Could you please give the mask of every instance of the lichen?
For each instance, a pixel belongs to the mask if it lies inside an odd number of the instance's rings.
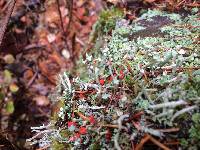
[[[200,55],[198,39],[199,37],[199,29],[193,29],[199,26],[200,21],[195,13],[185,18],[178,14],[170,14],[156,10],[150,10],[131,24],[118,20],[115,27],[110,34],[103,35],[104,43],[98,51],[86,55],[86,59],[83,62],[87,69],[84,77],[80,76],[71,79],[67,73],[60,74],[60,83],[62,88],[61,97],[65,100],[65,105],[60,108],[59,117],[61,124],[56,127],[69,132],[63,137],[60,133],[60,136],[68,142],[65,142],[75,149],[88,148],[115,149],[131,147],[130,141],[137,143],[136,136],[146,133],[159,137],[165,136],[162,132],[156,130],[154,126],[149,126],[149,120],[153,123],[166,126],[178,126],[177,122],[181,120],[185,114],[199,111],[200,83],[199,69],[200,63]],[[151,25],[155,20],[159,20],[158,25]],[[150,31],[145,34],[141,33],[146,31]]]

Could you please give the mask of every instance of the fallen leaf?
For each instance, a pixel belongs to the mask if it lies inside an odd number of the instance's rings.
[[[39,62],[39,68],[42,74],[50,81],[54,84],[56,84],[56,75],[59,73],[60,69],[59,65],[51,60],[49,60],[45,61]]]
[[[30,80],[33,76],[34,75],[32,70],[31,69],[27,69],[29,70],[25,71],[23,76],[26,80]]]
[[[61,67],[62,67],[64,63],[63,62],[59,54],[55,52],[53,54],[49,56],[49,59],[53,61],[52,62],[58,63],[57,64]]]

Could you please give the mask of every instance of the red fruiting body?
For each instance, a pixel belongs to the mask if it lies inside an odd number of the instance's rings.
[[[80,99],[84,99],[85,97],[85,95],[81,93],[80,92],[79,97]]]
[[[134,120],[135,119],[137,119],[141,118],[141,116],[145,113],[142,111],[140,112],[139,112],[133,115]]]
[[[80,134],[78,133],[76,133],[75,136],[76,138],[80,138]]]
[[[110,130],[107,130],[105,137],[107,142],[109,142],[111,139],[112,134],[111,134]]]
[[[123,70],[120,70],[120,72],[119,79],[123,79],[125,75],[124,74]]]
[[[92,114],[89,118],[90,123],[93,125],[94,125],[96,121],[95,120],[94,116]]]
[[[73,142],[77,140],[79,137],[80,139],[80,135],[81,134],[77,133],[75,135],[69,138],[69,141]]]
[[[76,123],[72,121],[68,121],[68,127],[69,129],[72,125],[76,127]]]
[[[104,79],[100,79],[99,82],[102,87],[105,83]]]
[[[111,75],[107,77],[108,84],[109,83],[113,81],[113,77]]]
[[[86,127],[80,127],[79,129],[79,133],[82,134],[82,135],[87,133],[87,131]]]

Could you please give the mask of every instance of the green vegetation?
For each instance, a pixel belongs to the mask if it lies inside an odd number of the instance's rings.
[[[200,146],[200,142],[199,144],[200,138],[200,113],[194,113],[192,116],[192,125],[189,130],[189,134],[188,138],[182,138],[181,141],[181,145],[184,147],[182,148],[189,149],[187,148],[192,149],[198,149]]]
[[[96,38],[104,35],[107,34],[112,31],[113,28],[114,30],[116,23],[117,19],[118,19],[122,18],[123,14],[123,13],[120,9],[116,8],[113,7],[113,8],[106,10],[104,10],[100,13],[98,21],[97,21],[93,27],[93,30],[90,37],[90,42],[95,42],[93,41],[97,39]]]

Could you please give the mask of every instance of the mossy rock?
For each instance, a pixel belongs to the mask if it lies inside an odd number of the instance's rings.
[[[199,14],[197,9],[193,9],[192,11],[185,15],[163,12],[156,10],[150,10],[131,23],[123,19],[116,19],[115,27],[110,34],[101,35],[104,41],[100,48],[88,54],[82,64],[87,69],[80,73],[79,77],[70,78],[66,72],[60,76],[60,85],[63,90],[60,95],[65,102],[64,106],[60,110],[59,115],[62,125],[56,127],[68,131],[64,138],[69,141],[66,143],[75,149],[131,149],[131,142],[137,144],[141,138],[145,133],[150,134],[159,138],[166,136],[155,128],[161,128],[180,127],[180,122],[184,122],[183,117],[192,123],[191,116],[194,112],[199,114],[200,86],[200,42],[199,44],[200,23]],[[193,127],[190,131],[196,131]],[[187,133],[189,138],[189,133],[184,131],[185,135]]]

